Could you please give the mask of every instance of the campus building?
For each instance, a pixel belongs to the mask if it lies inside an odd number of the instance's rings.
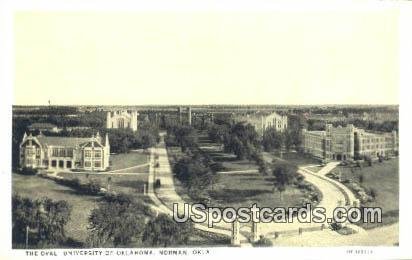
[[[185,107],[187,108],[181,107],[178,108],[179,123],[182,124],[191,125],[192,123],[192,112],[191,107]]]
[[[117,110],[119,111],[109,111],[107,112],[106,123],[106,128],[112,128],[116,129],[121,128],[128,128],[134,130],[132,131],[137,131],[138,123],[138,118],[137,120],[138,115],[137,111]]]
[[[107,133],[104,140],[98,133],[89,138],[66,137],[46,136],[41,134],[36,136],[24,134],[23,139],[20,145],[20,167],[27,167],[39,169],[61,170],[80,169],[87,171],[101,171],[105,170],[109,167],[110,147],[109,141]]]
[[[378,133],[366,132],[365,130],[357,128],[350,124],[345,127],[334,127],[330,124],[326,124],[326,131],[308,131],[305,129],[302,130],[302,143],[304,151],[318,158],[335,160],[360,159],[366,156],[373,158],[395,154],[398,149],[398,142],[396,130],[390,133]]]
[[[258,134],[263,135],[264,131],[268,128],[273,128],[277,131],[282,132],[286,130],[288,125],[288,119],[286,115],[281,115],[275,112],[271,113],[259,113],[259,112],[254,114],[238,115],[235,117],[235,121],[248,123],[254,126]]]

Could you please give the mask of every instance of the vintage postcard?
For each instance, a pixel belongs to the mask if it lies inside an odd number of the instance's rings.
[[[401,114],[408,110],[402,87],[412,82],[404,77],[411,60],[404,48],[411,43],[406,30],[411,6],[402,3],[372,2],[247,2],[209,1],[199,2],[169,1],[82,2],[58,1],[5,3],[4,17],[7,39],[1,49],[6,55],[3,80],[6,87],[2,119],[7,129],[2,136],[2,200],[5,204],[1,258],[81,258],[108,259],[120,257],[161,258],[289,257],[303,259],[361,257],[395,259],[412,257],[408,244],[408,221],[409,149],[402,145],[408,138],[408,123],[400,124]]]

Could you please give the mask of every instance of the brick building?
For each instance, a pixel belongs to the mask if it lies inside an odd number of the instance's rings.
[[[305,129],[302,130],[302,143],[304,152],[311,154],[317,158],[337,160],[358,159],[368,156],[372,158],[381,156],[394,155],[398,150],[398,140],[396,131],[389,133],[376,133],[368,132],[362,129],[357,128],[350,124],[345,127],[334,127],[330,124],[326,124],[326,131],[308,131]]]

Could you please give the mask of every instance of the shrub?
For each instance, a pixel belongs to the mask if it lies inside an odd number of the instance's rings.
[[[217,172],[224,170],[225,168],[221,162],[213,162],[215,163],[211,163],[210,167],[212,171]]]
[[[19,173],[25,175],[36,175],[38,172],[38,170],[33,168],[27,167],[23,167],[20,171]]]
[[[100,193],[101,186],[99,182],[92,180],[90,180],[87,184],[81,185],[81,189],[83,193],[90,195],[96,195]]]
[[[257,247],[269,247],[273,246],[273,245],[272,241],[267,238],[266,238],[262,235],[261,235],[258,241],[256,241],[253,245]]]
[[[338,231],[338,230],[342,229],[342,225],[343,224],[334,222],[330,224],[330,229],[334,231]]]

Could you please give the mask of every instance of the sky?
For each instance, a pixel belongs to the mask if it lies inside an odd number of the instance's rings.
[[[126,12],[55,12],[18,12],[14,18],[14,105],[46,105],[49,100],[56,105],[112,105],[181,104],[399,104],[399,63],[398,12],[391,10],[330,11],[313,11],[272,11],[262,12],[198,11],[188,12],[166,11]]]

